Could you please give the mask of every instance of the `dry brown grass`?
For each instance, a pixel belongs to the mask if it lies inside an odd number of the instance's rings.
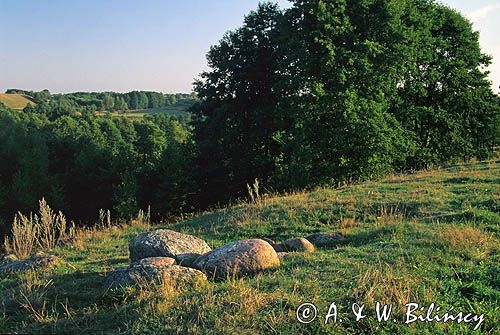
[[[254,321],[266,307],[281,296],[279,292],[266,293],[250,285],[243,279],[229,280],[224,288],[220,288],[216,283],[204,281],[180,286],[167,280],[159,285],[144,285],[131,289],[129,297],[140,304],[148,315],[158,317],[166,317],[166,323],[170,319],[173,323],[177,322],[170,318],[189,318],[188,330],[184,329],[182,333],[200,333],[200,329],[209,324],[216,329],[228,329],[223,333],[231,333],[227,330],[237,329],[241,324],[256,328]],[[284,312],[271,315],[265,320],[266,328],[273,329],[284,322],[288,315]],[[214,312],[217,316],[214,325],[213,323]],[[254,333],[248,328],[249,334]]]
[[[39,202],[39,210],[38,214],[31,214],[27,216],[19,212],[14,219],[11,237],[6,239],[4,243],[4,248],[7,253],[11,253],[20,258],[24,258],[29,256],[38,248],[46,250],[51,249],[63,242],[74,238],[76,231],[74,223],[68,227],[65,216],[61,212],[55,213],[43,198]]]
[[[174,309],[180,308],[192,302],[190,299],[193,292],[208,292],[213,294],[213,288],[214,284],[204,281],[200,278],[193,280],[176,280],[165,275],[160,281],[151,281],[147,280],[139,282],[137,286],[127,288],[128,292],[126,300],[133,300],[143,307],[147,315],[158,316],[165,316]]]
[[[360,273],[357,277],[357,284],[353,291],[354,295],[358,301],[367,303],[372,306],[377,302],[384,304],[394,304],[401,308],[407,303],[413,301],[432,301],[431,289],[424,289],[424,296],[419,296],[420,294],[414,288],[426,287],[421,279],[410,273],[404,265],[405,261],[401,260],[394,265],[379,262]]]
[[[347,218],[343,217],[340,219],[340,223],[339,228],[343,230],[348,230],[351,228],[357,227],[359,225],[356,220],[355,218]]]
[[[110,210],[104,211],[106,210],[100,209],[99,212],[99,217],[98,226],[100,229],[104,229],[109,228],[112,226],[111,214]]]
[[[74,234],[74,224],[68,232],[65,216],[60,211],[56,214],[49,206],[43,197],[39,204],[39,216],[35,215],[35,222],[39,227],[39,233],[36,237],[39,246],[44,249],[51,249],[67,238],[72,238],[68,234]]]
[[[438,237],[445,245],[449,246],[452,250],[460,252],[469,252],[477,258],[482,258],[487,257],[495,244],[499,241],[495,241],[494,237],[480,229],[472,226],[447,226],[438,232]]]
[[[159,283],[155,282],[156,283],[145,281],[139,284],[137,288],[137,299],[139,303],[145,304],[146,310],[154,315],[163,315],[172,308],[175,307],[175,303],[176,299],[185,288],[178,285],[167,277],[164,277]]]
[[[308,209],[311,205],[311,198],[309,193],[303,192],[291,192],[285,193],[280,195],[278,194],[271,195],[265,198],[265,205],[273,205],[278,204],[284,206],[296,208],[298,209],[301,208]]]
[[[241,228],[250,225],[258,224],[262,222],[260,205],[248,205],[244,206],[239,206],[232,210],[226,210],[222,211],[216,224],[217,228]]]
[[[220,310],[219,318],[221,324],[226,325],[231,329],[235,328],[239,325],[244,324],[253,324],[253,322],[259,315],[263,309],[280,297],[280,292],[272,292],[274,293],[263,292],[257,288],[251,287],[245,280],[237,279],[231,281],[231,286],[222,292],[214,292],[214,285],[211,284],[202,292],[201,301],[198,301],[203,307],[199,309],[197,318],[202,323],[209,318],[205,313],[211,310]],[[280,313],[266,320],[267,327],[271,329],[275,327],[285,318],[284,313]],[[197,302],[194,302],[184,300],[184,302],[190,305]]]
[[[125,226],[116,226],[112,225],[110,226],[104,226],[82,227],[77,229],[71,242],[71,246],[78,250],[84,250],[87,245],[88,241],[94,241],[99,240],[104,242],[109,241],[116,237],[117,233],[119,235],[122,230],[120,228]],[[145,228],[147,226],[140,226],[141,228],[144,227]]]
[[[379,207],[380,208],[375,225],[377,227],[390,226],[402,223],[405,217],[404,211],[400,210],[398,206],[392,207],[394,206],[388,207],[384,205]]]
[[[250,316],[254,315],[263,307],[270,303],[272,296],[271,294],[261,292],[247,285],[244,280],[239,280],[234,282],[230,290],[226,294],[226,301],[236,308],[235,310],[242,314]]]
[[[27,99],[25,95],[19,94],[8,94],[0,93],[0,101],[4,104],[9,108],[17,110],[21,110],[23,109],[29,104],[35,105],[35,103],[28,99]]]
[[[3,245],[4,251],[8,254],[13,254],[20,258],[26,258],[33,254],[37,249],[46,250],[50,250],[61,244],[70,244],[74,247],[80,250],[84,249],[85,244],[90,240],[100,239],[104,241],[114,238],[109,232],[116,230],[120,224],[112,221],[110,211],[100,210],[98,223],[91,227],[84,227],[76,228],[74,222],[68,225],[65,217],[62,212],[55,213],[43,198],[39,202],[39,210],[38,214],[30,214],[29,216],[19,213],[15,216],[10,237],[6,237]],[[146,211],[139,211],[138,215],[127,223],[126,226],[145,229],[150,226],[150,208]]]
[[[147,211],[139,210],[139,211],[136,217],[132,218],[129,223],[129,226],[141,228],[144,228],[150,226],[151,222],[151,216],[150,207],[148,207]]]
[[[36,246],[37,227],[32,223],[34,218],[30,217],[20,216],[16,215],[13,222],[12,229],[12,237],[6,236],[4,243],[4,249],[7,254],[14,254],[18,257],[24,258],[29,256],[35,250]]]

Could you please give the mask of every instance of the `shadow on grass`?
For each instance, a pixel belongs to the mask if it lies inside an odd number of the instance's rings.
[[[87,258],[83,256],[78,256],[76,257],[65,257],[65,259],[69,262],[78,262],[83,261]]]
[[[126,257],[116,257],[118,258],[113,258],[100,261],[96,261],[86,262],[85,265],[93,266],[98,265],[124,265],[124,263],[127,263],[128,265],[129,259]]]
[[[339,242],[338,245],[340,247],[345,246],[356,247],[360,247],[364,246],[378,242],[383,241],[394,232],[394,227],[387,226],[373,229],[365,230],[360,231],[346,236],[345,240]]]
[[[47,329],[53,328],[56,333],[80,333],[114,332],[122,325],[128,324],[141,317],[135,308],[128,302],[121,291],[109,291],[105,279],[105,273],[96,271],[92,272],[77,272],[53,276],[53,287],[54,291],[48,298],[54,301],[66,301],[75,315],[70,319],[55,320],[52,325],[48,325]],[[112,261],[123,261],[119,258]]]
[[[453,223],[462,222],[464,221],[464,217],[463,213],[442,213],[444,214],[439,214],[423,217],[422,220],[424,223],[431,224],[437,221],[445,223]]]
[[[441,182],[444,184],[463,184],[470,183],[474,182],[474,179],[469,177],[462,177],[458,178],[452,178],[446,179]]]
[[[218,227],[224,220],[226,216],[222,210],[217,212],[204,214],[197,217],[180,222],[168,227],[167,229],[171,229],[175,231],[178,231],[186,233],[194,233],[203,232],[205,238],[209,238],[216,237],[217,234],[212,234],[210,227]]]
[[[54,272],[49,275],[46,287],[38,287],[36,283],[32,284],[20,282],[20,278],[12,277],[13,281],[10,289],[13,295],[11,303],[4,306],[4,315],[9,317],[4,320],[2,332],[21,333],[63,334],[114,333],[122,327],[131,324],[141,317],[135,305],[121,292],[109,291],[105,283],[105,274],[101,272],[84,272],[76,271],[69,273],[60,273]],[[33,285],[31,289],[21,288]]]
[[[464,170],[489,170],[490,168],[490,164],[494,165],[500,163],[500,161],[496,160],[498,161],[489,161],[471,162],[463,164],[453,164],[444,166],[443,170],[445,171],[452,172]]]

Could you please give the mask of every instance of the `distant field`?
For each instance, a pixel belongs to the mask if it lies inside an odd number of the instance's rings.
[[[133,110],[124,112],[111,112],[110,115],[114,117],[142,118],[147,115],[152,115],[167,114],[174,115],[178,116],[186,113],[187,109],[192,106],[192,102],[185,102],[181,101],[175,105],[171,106],[152,109]],[[97,112],[97,115],[104,115],[108,112]]]
[[[13,109],[18,110],[24,109],[30,103],[34,105],[35,103],[28,98],[27,96],[20,94],[0,94],[0,101],[4,104],[9,108]]]

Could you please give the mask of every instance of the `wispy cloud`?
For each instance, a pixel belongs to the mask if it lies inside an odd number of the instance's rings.
[[[472,21],[475,22],[487,17],[497,10],[500,9],[500,3],[495,3],[497,4],[490,4],[473,11],[465,15]]]

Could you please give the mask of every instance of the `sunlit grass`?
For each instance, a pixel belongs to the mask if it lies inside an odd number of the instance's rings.
[[[380,324],[372,319],[355,323],[347,312],[352,302],[365,303],[372,312],[374,302],[393,303],[399,314],[401,306],[410,301],[416,301],[423,305],[435,302],[446,308],[485,314],[485,322],[480,333],[492,333],[499,321],[498,312],[498,272],[500,165],[498,160],[454,166],[407,175],[396,175],[383,180],[356,184],[338,189],[324,188],[285,195],[262,195],[258,202],[238,204],[171,223],[161,223],[156,227],[166,227],[203,238],[213,247],[242,238],[270,237],[279,243],[291,237],[303,237],[317,231],[341,231],[347,238],[332,249],[319,249],[310,254],[294,253],[284,261],[279,269],[243,279],[230,278],[221,282],[210,281],[181,287],[167,281],[160,284],[108,291],[102,283],[107,271],[128,264],[128,241],[138,233],[152,228],[142,222],[79,232],[73,245],[55,248],[54,253],[64,261],[48,274],[6,276],[0,279],[0,328],[7,332],[90,333],[238,334],[396,334],[458,334],[475,333],[469,325],[448,324],[444,325],[422,324],[406,326],[389,323]],[[306,327],[295,320],[295,307],[306,301],[314,302],[323,315],[332,301],[342,306],[341,315],[346,321],[342,323],[324,325],[320,319]]]

